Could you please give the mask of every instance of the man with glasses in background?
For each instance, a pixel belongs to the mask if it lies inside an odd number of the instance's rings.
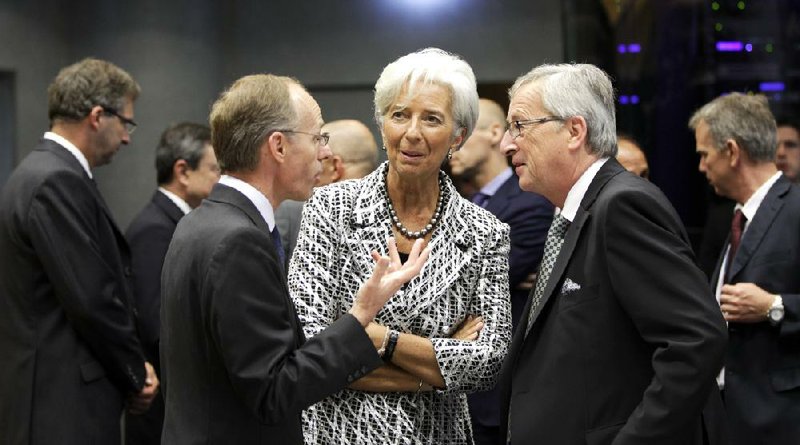
[[[651,183],[626,171],[614,158],[617,147],[613,89],[608,75],[593,65],[575,64],[571,65],[543,65],[520,77],[510,91],[509,130],[502,144],[520,179],[520,188],[542,194],[558,208],[549,229],[538,277],[507,357],[500,382],[504,409],[504,442],[515,444],[561,445],[596,444],[674,444],[697,445],[720,442],[721,423],[708,416],[720,413],[723,406],[714,381],[725,351],[726,333],[724,321],[703,273],[696,267],[684,226],[665,196]]]
[[[127,246],[92,178],[92,168],[109,163],[121,146],[128,143],[135,127],[133,103],[141,88],[127,72],[104,60],[87,59],[62,69],[47,89],[51,130],[13,172],[0,195],[0,348],[5,363],[0,368],[0,444],[100,443],[109,444],[120,443],[120,416],[125,405],[134,413],[146,410],[160,386],[151,363],[146,362],[137,333],[130,283],[130,254]]]
[[[133,220],[125,234],[131,248],[134,298],[138,316],[138,328],[147,360],[153,363],[156,373],[160,376],[159,355],[159,346],[161,286],[160,281],[163,262],[178,221],[207,197],[220,177],[220,169],[210,142],[211,132],[209,126],[187,122],[172,125],[163,132],[156,153],[156,167],[158,188],[148,203]],[[163,397],[159,394],[154,399],[150,409],[140,415],[130,414],[126,416],[126,445],[160,444],[164,413]]]

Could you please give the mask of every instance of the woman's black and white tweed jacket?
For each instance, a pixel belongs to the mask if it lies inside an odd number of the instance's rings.
[[[378,393],[344,390],[304,411],[304,433],[307,444],[472,444],[465,393],[488,389],[493,385],[510,341],[510,311],[508,277],[509,228],[488,212],[460,197],[450,180],[445,178],[445,202],[442,217],[431,238],[431,254],[420,274],[396,294],[376,317],[376,322],[403,332],[430,338],[440,369],[446,383],[445,390],[423,393]],[[374,265],[370,253],[373,249],[386,254],[386,240],[392,233],[384,187],[384,164],[364,179],[341,182],[317,189],[304,208],[299,239],[290,264],[289,285],[306,337],[314,336],[351,307],[358,288],[370,275]],[[483,316],[485,325],[477,341],[461,341],[448,338],[470,313]]]

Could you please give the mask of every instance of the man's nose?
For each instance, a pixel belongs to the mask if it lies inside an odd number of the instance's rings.
[[[502,152],[505,156],[511,156],[516,152],[517,148],[515,144],[513,139],[508,131],[506,131],[503,136],[502,141],[501,139],[500,145]]]

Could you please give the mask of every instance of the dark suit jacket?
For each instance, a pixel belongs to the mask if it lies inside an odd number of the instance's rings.
[[[302,444],[300,413],[302,409],[343,388],[382,363],[366,333],[354,317],[346,313],[319,335],[305,341],[266,222],[251,202],[239,191],[217,183],[208,199],[179,222],[167,255],[162,277],[162,314],[161,351],[165,390],[166,414],[162,440],[169,444]]]
[[[512,444],[564,445],[579,444],[703,444],[703,424],[701,414],[704,406],[721,408],[714,377],[722,362],[725,345],[725,323],[703,274],[694,264],[686,233],[671,205],[654,185],[626,171],[612,158],[596,174],[567,233],[530,333],[526,336],[524,327],[517,330],[504,367],[501,387]],[[718,423],[705,426],[717,433]]]
[[[770,293],[781,294],[785,310],[784,321],[774,328],[766,321],[758,323],[729,323],[729,344],[725,360],[725,401],[731,435],[731,443],[747,445],[797,443],[800,438],[800,189],[783,175],[770,189],[744,234],[730,269],[728,283],[752,282]],[[712,279],[712,286],[716,285],[722,258],[721,256]]]
[[[0,198],[0,350],[4,359],[0,371],[0,444],[107,444],[120,443],[119,420],[125,395],[141,390],[145,378],[144,359],[134,326],[128,277],[130,273],[128,247],[95,185],[72,154],[54,142],[44,139],[20,164],[9,179]]]
[[[138,315],[138,323],[140,336],[144,345],[147,359],[159,369],[158,344],[160,329],[160,306],[161,272],[169,245],[178,222],[184,215],[183,211],[179,208],[163,193],[156,191],[150,201],[132,221],[126,232],[132,255],[133,283],[134,297]]]
[[[132,258],[134,300],[138,315],[138,326],[146,357],[153,364],[158,375],[161,376],[159,355],[161,271],[169,244],[178,222],[184,215],[183,211],[162,192],[156,191],[150,201],[132,221],[126,232],[126,237],[130,245]],[[126,445],[155,444],[160,443],[164,412],[163,396],[159,392],[153,400],[149,409],[141,415],[126,415]]]
[[[553,216],[554,207],[547,199],[538,194],[523,192],[519,186],[519,178],[515,175],[511,175],[488,201],[485,208],[510,227],[509,284],[511,297],[512,323],[513,330],[517,328],[529,291],[516,288],[526,277],[537,270],[542,257],[545,239]],[[470,412],[473,422],[488,426],[500,426],[500,401],[498,391],[494,389],[489,391],[475,393],[468,395]]]

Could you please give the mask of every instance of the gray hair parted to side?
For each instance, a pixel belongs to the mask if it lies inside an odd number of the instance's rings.
[[[689,122],[689,127],[695,131],[702,121],[707,125],[715,145],[715,149],[720,151],[725,148],[727,140],[733,139],[748,155],[751,160],[758,162],[772,162],[775,158],[777,147],[777,126],[766,97],[762,95],[750,95],[738,93],[732,93],[717,98],[706,104],[694,113]]]
[[[610,77],[602,69],[590,64],[543,64],[517,79],[509,91],[509,97],[513,97],[519,89],[530,84],[541,99],[543,107],[555,116],[562,118],[581,116],[586,120],[588,131],[587,142],[593,153],[602,157],[614,157],[617,151],[614,93]]]
[[[399,58],[385,67],[376,83],[374,101],[376,122],[380,128],[383,124],[383,118],[406,84],[408,95],[413,95],[418,82],[425,84],[434,83],[447,87],[451,93],[452,116],[455,122],[454,135],[458,134],[461,128],[466,129],[462,144],[468,139],[474,129],[478,115],[478,96],[475,76],[469,64],[458,56],[437,48],[426,48]]]
[[[98,106],[110,107],[117,111],[121,111],[124,105],[125,99],[135,100],[141,91],[140,87],[130,74],[110,62],[93,58],[87,58],[61,69],[49,86],[47,91],[48,99],[48,116],[51,122],[56,119],[79,120],[87,116],[93,107]]]
[[[212,144],[218,161],[223,171],[253,171],[258,164],[259,149],[270,132],[294,129],[297,125],[298,115],[290,88],[293,84],[303,88],[299,81],[293,78],[268,74],[257,74],[243,77],[234,82],[231,87],[222,93],[217,101],[213,104],[209,119],[212,135]]]

